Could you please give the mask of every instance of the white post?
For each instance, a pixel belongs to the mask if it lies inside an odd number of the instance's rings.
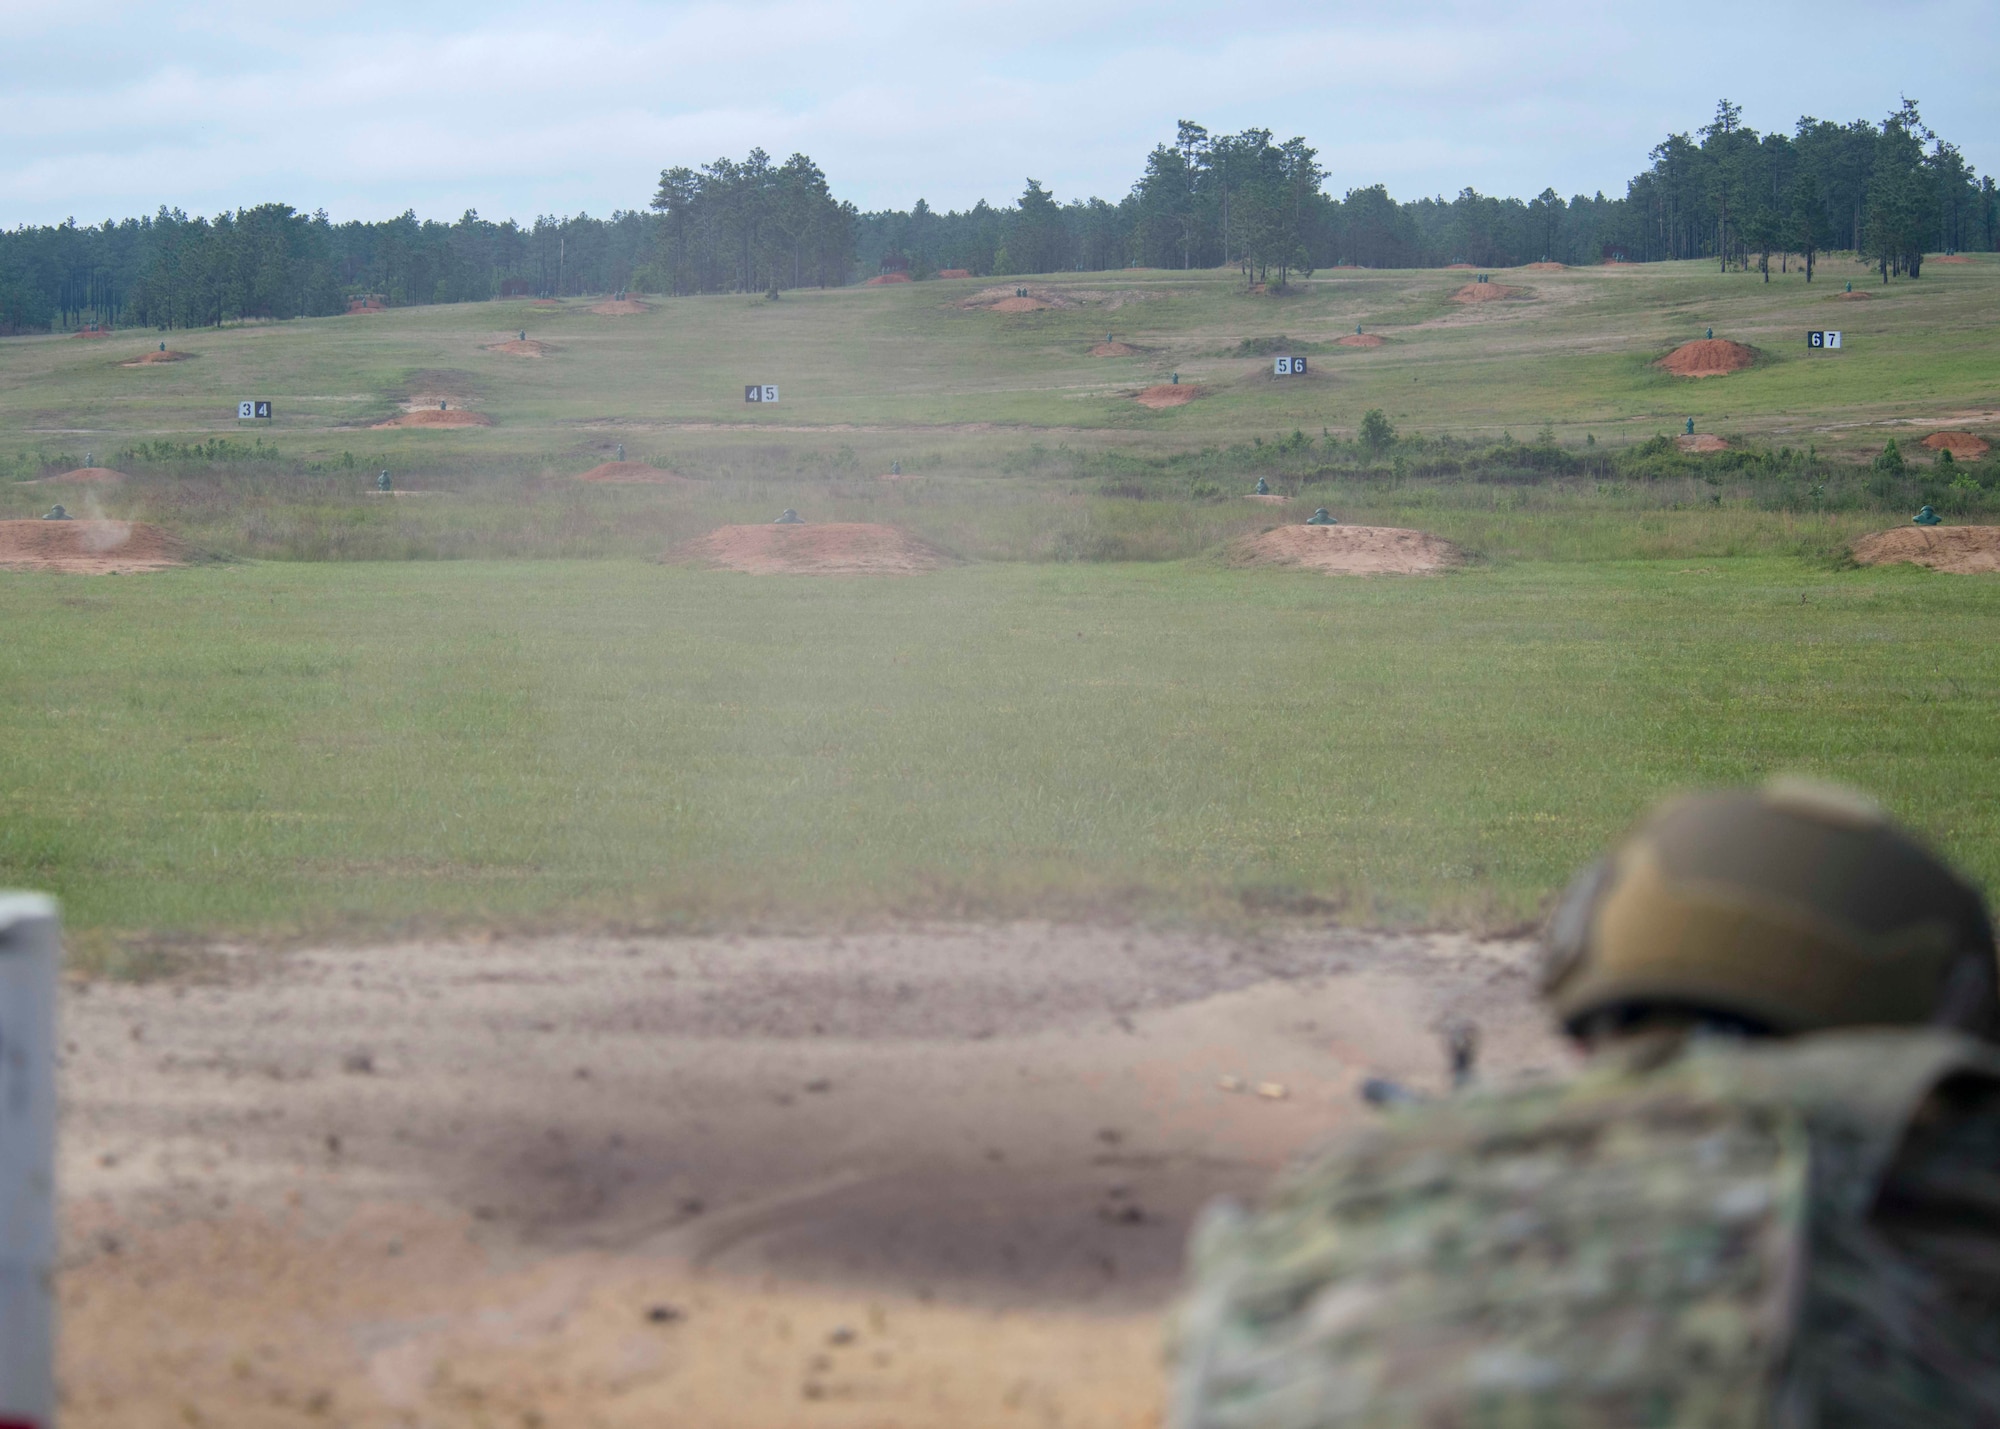
[[[38,894],[0,893],[0,1426],[53,1429],[55,1405],[53,1283],[56,1243],[54,1188],[55,1110],[55,1008],[58,983],[59,927],[56,901]]]

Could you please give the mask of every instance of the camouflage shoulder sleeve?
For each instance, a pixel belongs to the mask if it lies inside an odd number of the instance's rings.
[[[1400,1114],[1289,1175],[1257,1216],[1213,1215],[1196,1234],[1191,1289],[1179,1312],[1171,1422],[1179,1429],[1328,1429],[1332,1426],[1420,1426],[1431,1429],[1704,1424],[1721,1429],[1765,1424],[1790,1349],[1800,1287],[1810,1159],[1805,1125],[1789,1109],[1717,1096],[1696,1078],[1606,1070],[1554,1087],[1465,1098]]]

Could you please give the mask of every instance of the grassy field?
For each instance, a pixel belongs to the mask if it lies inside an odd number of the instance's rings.
[[[1993,434],[2000,417],[2000,264],[1979,260],[1849,302],[1840,262],[1806,285],[1685,265],[1496,275],[1533,296],[1467,310],[1445,301],[1466,273],[1328,273],[1288,297],[1244,293],[1230,275],[1141,272],[1030,280],[1064,307],[1010,316],[960,307],[977,282],[662,302],[638,317],[500,303],[165,335],[187,362],[122,367],[160,337],[0,340],[0,517],[47,508],[158,521],[218,559],[161,575],[103,579],[0,573],[0,790],[0,883],[56,890],[95,957],[125,966],[184,937],[342,932],[414,924],[809,921],[890,915],[1095,913],[1232,918],[1315,910],[1363,923],[1513,925],[1659,792],[1798,769],[1869,787],[1990,882],[2000,875],[1994,800],[2000,583],[1844,565],[1847,540],[1898,520],[1939,475],[1913,443],[1940,420]],[[659,563],[681,541],[783,508],[904,527],[960,559],[940,574],[894,581],[752,579]],[[1448,577],[1368,581],[1229,569],[1224,542],[1323,505],[1350,521],[1423,527],[1461,542],[1473,563]],[[1649,364],[1707,327],[1761,349],[1751,371],[1691,384]],[[1754,460],[1606,467],[1690,415]],[[691,478],[679,486],[600,488],[570,480],[617,447]],[[372,429],[426,393],[489,415],[495,425],[451,432]],[[1175,370],[1209,394],[1179,410],[1148,412],[1130,394]],[[1369,457],[1346,438],[1373,406],[1418,440]],[[93,489],[34,484],[89,453],[133,480]],[[1891,484],[1862,465],[1893,434],[1912,449],[1912,475]],[[1273,382],[1258,346],[1315,353],[1312,378]],[[228,412],[245,395],[278,402],[275,427],[242,434]],[[1505,433],[1566,464],[1544,479],[1528,456],[1478,457]],[[523,327],[555,350],[534,360],[484,350]],[[1292,504],[1274,509],[1232,499],[1266,472]],[[1974,512],[1998,500],[1984,470],[1952,493]],[[1845,329],[1842,354],[1808,354],[1804,328]],[[1390,338],[1379,350],[1334,346],[1357,322]],[[428,497],[368,494],[380,466]],[[1088,358],[1108,332],[1143,349],[1136,358]],[[749,380],[781,384],[778,408],[744,405]],[[1473,476],[1421,474],[1466,454]],[[922,481],[878,481],[893,460]]]
[[[0,583],[7,817],[0,834],[5,880],[55,889],[76,925],[105,939],[200,930],[279,932],[444,922],[803,920],[883,914],[1123,912],[1237,916],[1269,910],[1335,910],[1356,922],[1508,924],[1528,915],[1602,841],[1662,790],[1803,769],[1871,787],[1988,880],[2000,875],[2000,820],[1989,792],[2000,741],[2000,583],[1899,570],[1816,573],[1786,559],[1742,559],[1691,568],[1671,561],[1535,564],[1394,583],[1156,565],[978,565],[902,581],[775,581],[623,562],[263,564],[102,581],[19,575]]]

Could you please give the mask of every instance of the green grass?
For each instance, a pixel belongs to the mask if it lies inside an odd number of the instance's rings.
[[[1797,769],[1871,788],[1984,879],[2000,876],[2000,817],[1989,794],[2000,741],[2000,584],[1899,570],[1831,572],[1777,557],[1716,562],[1518,563],[1428,580],[1341,580],[1183,565],[979,565],[912,580],[763,580],[625,562],[241,565],[99,581],[17,575],[0,584],[0,713],[11,735],[0,755],[0,883],[52,888],[88,941],[235,931],[264,935],[463,922],[635,922],[1081,912],[1230,916],[1270,909],[1335,908],[1353,922],[1506,924],[1525,916],[1645,803],[1664,791]]]

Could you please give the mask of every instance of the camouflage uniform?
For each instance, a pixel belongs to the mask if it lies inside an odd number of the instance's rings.
[[[1717,1429],[2000,1426],[2000,1048],[1994,1047],[1993,938],[1978,893],[1879,818],[1793,788],[1672,804],[1578,886],[1551,924],[1550,1005],[1597,1052],[1579,1076],[1403,1107],[1287,1174],[1258,1213],[1213,1209],[1195,1232],[1191,1289],[1174,1320],[1173,1429],[1580,1429],[1584,1426],[1713,1426]]]

